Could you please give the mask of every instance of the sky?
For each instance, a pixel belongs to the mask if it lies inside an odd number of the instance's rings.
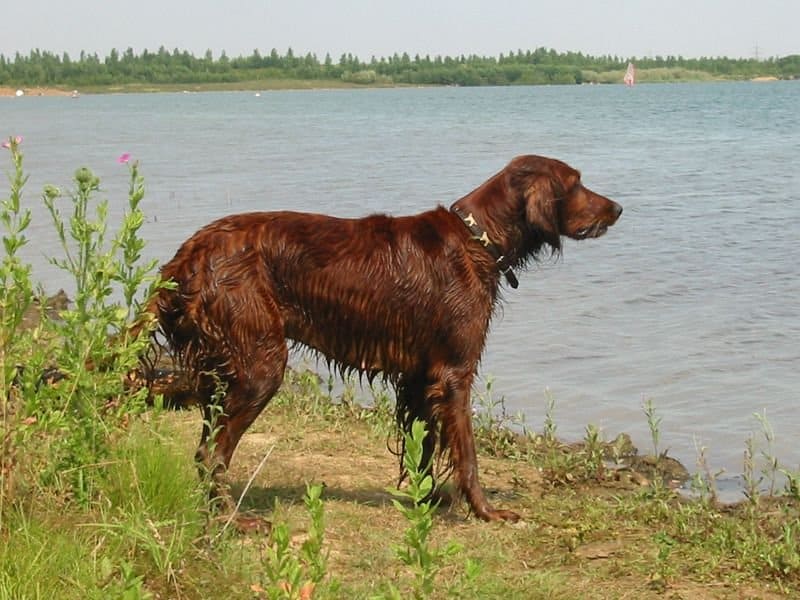
[[[315,54],[321,61],[328,52],[335,61],[344,53],[351,53],[363,60],[405,52],[433,57],[467,55],[495,56],[512,51],[543,47],[594,55],[615,55],[623,58],[653,56],[763,58],[800,53],[800,0],[317,0],[138,0],[134,2],[115,2],[111,0],[0,0],[0,53],[11,58],[18,52],[26,56],[34,48],[77,57],[81,50],[104,57],[114,48],[121,52],[130,47],[136,51],[179,48],[201,57],[209,48],[217,59],[223,50],[230,57],[251,55],[256,48],[264,55],[275,48],[282,54],[290,47],[296,55]]]

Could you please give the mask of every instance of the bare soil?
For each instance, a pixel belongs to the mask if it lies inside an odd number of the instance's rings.
[[[652,510],[640,498],[652,483],[651,473],[626,468],[599,481],[582,481],[556,485],[532,461],[490,456],[484,452],[480,457],[480,477],[487,494],[497,506],[518,511],[524,518],[519,524],[484,523],[471,517],[465,504],[456,498],[438,511],[432,543],[440,548],[452,540],[463,545],[462,554],[443,570],[442,579],[455,578],[466,556],[483,564],[482,587],[477,598],[576,598],[765,599],[792,597],[794,583],[755,580],[738,574],[723,556],[717,571],[694,572],[691,557],[679,543],[666,564],[660,564],[654,539],[663,525],[627,514]],[[275,517],[276,502],[282,507],[279,513],[303,532],[303,497],[307,482],[324,484],[329,574],[359,598],[367,590],[378,590],[380,581],[406,578],[392,549],[401,543],[407,523],[393,505],[389,490],[398,484],[399,462],[387,449],[395,438],[377,432],[355,413],[350,418],[310,415],[304,409],[295,413],[291,405],[269,406],[243,438],[237,450],[228,477],[235,498],[245,492],[241,509],[269,521]],[[186,432],[186,460],[190,459],[200,424],[196,411],[184,411],[173,416],[180,430]],[[677,506],[682,500],[676,497],[651,502]],[[527,594],[526,586],[535,584],[550,590]],[[248,533],[257,539],[263,532]],[[252,486],[244,489],[251,476]]]

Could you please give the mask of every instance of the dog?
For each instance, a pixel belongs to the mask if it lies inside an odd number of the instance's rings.
[[[194,392],[205,413],[197,459],[218,478],[226,471],[239,440],[280,387],[288,360],[288,342],[309,348],[343,370],[386,379],[396,390],[398,426],[408,432],[415,418],[424,421],[430,433],[424,441],[423,466],[430,465],[435,454],[444,459],[473,514],[487,521],[520,519],[517,513],[492,507],[480,485],[471,417],[470,389],[483,351],[491,318],[499,303],[501,282],[517,288],[516,273],[542,254],[560,254],[562,238],[598,238],[620,218],[621,205],[584,187],[579,171],[556,159],[526,154],[513,159],[507,166],[447,209],[441,206],[416,215],[395,217],[379,214],[353,219],[295,212],[258,212],[228,216],[211,223],[190,237],[161,269],[162,279],[174,281],[174,289],[161,289],[150,303],[161,333],[180,364],[192,377]],[[212,410],[220,382],[225,390],[212,438]]]

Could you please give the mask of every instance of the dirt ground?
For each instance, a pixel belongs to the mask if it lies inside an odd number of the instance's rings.
[[[24,96],[63,96],[67,97],[75,95],[75,91],[46,87],[29,87],[17,88],[4,86],[0,86],[0,97],[16,97],[18,90],[22,91]]]
[[[506,555],[501,578],[522,579],[539,568],[558,577],[552,598],[573,598],[768,599],[786,598],[786,594],[770,584],[712,575],[696,579],[685,570],[676,550],[674,571],[663,587],[655,585],[648,568],[641,565],[655,561],[651,530],[620,520],[601,532],[602,526],[585,524],[581,513],[633,493],[647,485],[645,477],[554,489],[543,480],[542,470],[529,463],[483,455],[480,460],[480,476],[488,496],[495,505],[520,511],[524,520],[514,525],[484,524],[469,518],[464,501],[444,502],[436,521],[436,542],[443,545],[443,539],[455,539],[487,565],[486,576],[495,577],[493,562],[500,553]],[[307,482],[319,482],[325,486],[327,541],[330,552],[329,568],[343,584],[356,586],[364,576],[363,556],[381,557],[389,541],[402,539],[403,520],[392,506],[390,489],[396,485],[400,466],[387,450],[387,439],[368,430],[363,423],[320,419],[280,406],[263,414],[243,437],[228,475],[232,493],[237,497],[247,489],[241,509],[268,517],[276,500],[297,511]],[[186,411],[176,419],[194,434],[197,425],[195,412]],[[375,558],[371,568],[392,570],[392,561]],[[574,528],[581,529],[574,544],[567,539]],[[190,434],[185,439],[190,451],[196,437]]]

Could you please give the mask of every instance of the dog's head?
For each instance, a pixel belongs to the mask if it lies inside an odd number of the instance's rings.
[[[563,235],[577,240],[602,236],[617,220],[622,212],[622,206],[617,203],[586,188],[581,182],[580,172],[559,160],[533,155],[525,155],[513,159],[505,169],[509,193],[523,203],[526,222],[529,227],[541,235],[545,241],[555,248],[560,246],[558,239]]]

